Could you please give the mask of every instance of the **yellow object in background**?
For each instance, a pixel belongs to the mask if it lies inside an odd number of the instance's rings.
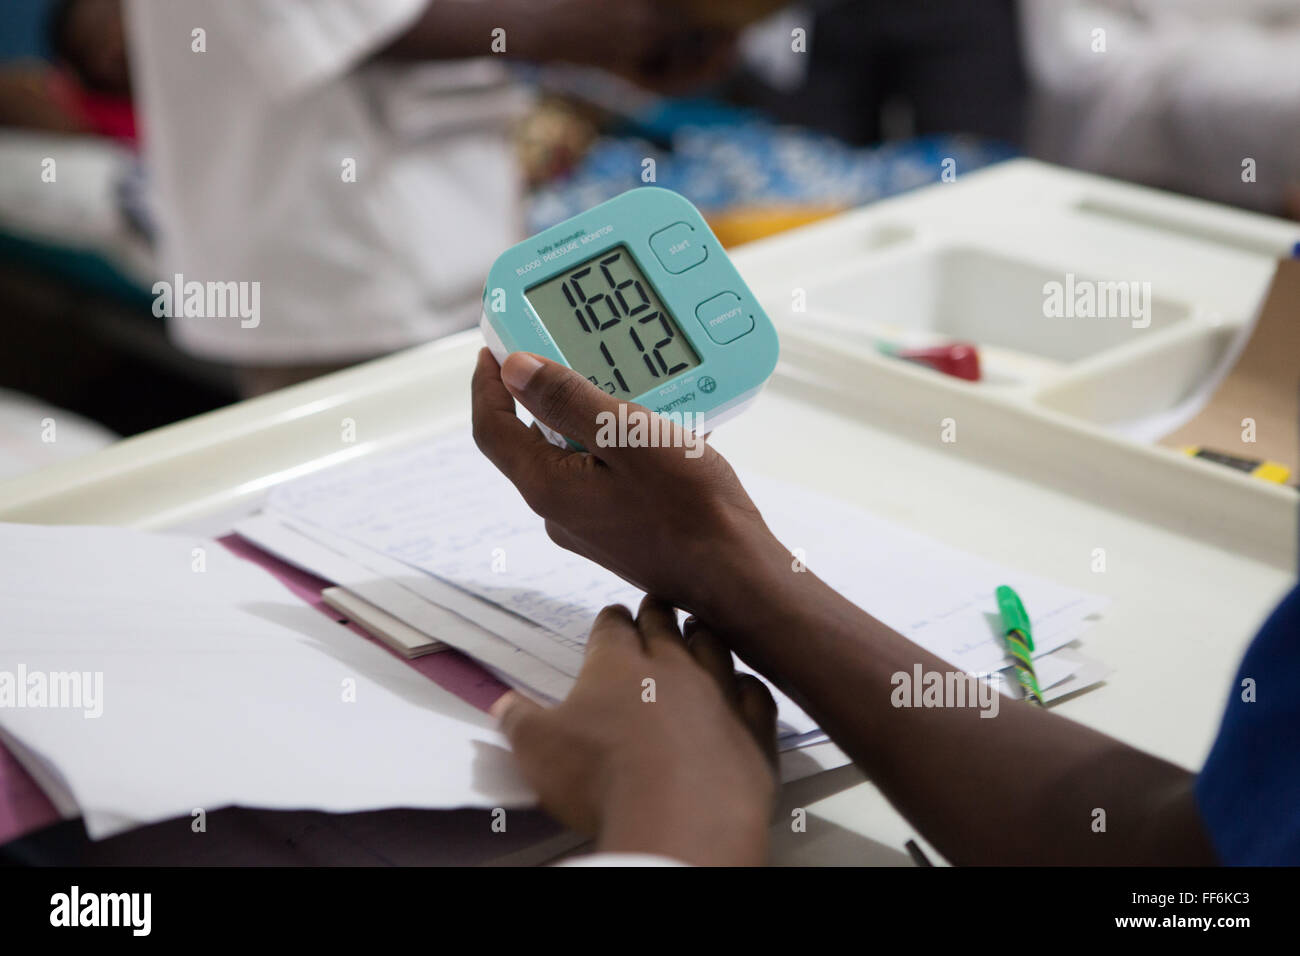
[[[1224,465],[1249,474],[1254,477],[1279,484],[1286,484],[1290,477],[1290,468],[1277,462],[1244,458],[1221,453],[1194,446],[1184,447],[1185,454]]]
[[[751,241],[763,238],[836,215],[849,207],[838,205],[815,206],[790,204],[786,205],[736,207],[716,212],[705,212],[704,217],[722,245],[729,248]]]

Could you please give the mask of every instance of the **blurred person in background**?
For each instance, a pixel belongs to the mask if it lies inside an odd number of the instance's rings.
[[[74,69],[83,86],[88,89],[126,97],[130,94],[130,75],[126,46],[125,28],[120,0],[59,0],[53,5],[50,15],[50,45],[56,58]]]
[[[823,130],[857,146],[932,134],[969,134],[1014,144],[1020,144],[1026,89],[1015,0],[809,0],[792,7],[745,37],[741,52],[748,70],[734,82],[731,92],[737,100],[768,110],[784,121]],[[799,27],[807,31],[807,55],[790,56],[792,30]]]
[[[1292,0],[1022,0],[1026,49],[1035,94],[1032,115],[1031,147],[1045,160],[1274,214],[1285,212],[1300,219],[1300,4]],[[1254,160],[1253,175],[1246,175],[1246,160]]]
[[[134,109],[131,99],[131,80],[126,48],[126,40],[120,0],[57,0],[50,17],[50,45],[57,64],[54,88],[70,115],[77,117],[87,131],[131,142],[135,141],[137,134]]]
[[[43,19],[48,21],[46,41],[55,64],[30,55],[19,61],[0,64],[0,125],[58,133],[105,135],[129,141],[135,136],[120,0],[56,0]]]
[[[166,283],[258,283],[258,317],[171,316],[172,338],[192,353],[237,366],[244,394],[256,394],[470,326],[478,320],[483,277],[497,254],[521,237],[521,184],[510,133],[530,99],[508,72],[506,59],[567,61],[611,69],[648,84],[711,76],[729,59],[730,37],[663,14],[654,0],[291,0],[127,0],[125,9],[133,95],[140,113],[160,240],[158,274]],[[121,0],[75,0],[75,5],[117,5]]]

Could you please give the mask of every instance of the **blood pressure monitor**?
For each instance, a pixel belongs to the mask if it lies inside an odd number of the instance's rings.
[[[757,395],[775,368],[780,346],[773,325],[694,206],[679,194],[653,186],[629,191],[510,248],[492,265],[484,290],[481,329],[498,362],[514,351],[529,351],[571,367],[614,396],[693,425],[696,432],[708,431],[742,411]],[[563,437],[550,434],[551,439],[563,445]]]

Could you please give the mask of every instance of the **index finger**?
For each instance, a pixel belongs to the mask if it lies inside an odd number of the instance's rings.
[[[648,593],[643,599],[639,608],[636,620],[638,628],[642,635],[647,651],[653,654],[656,650],[685,649],[685,645],[677,623],[676,613],[672,605]]]
[[[597,616],[590,631],[584,650],[584,662],[582,670],[586,671],[590,663],[611,654],[643,654],[645,649],[642,637],[629,610],[624,605],[611,605],[602,609]]]

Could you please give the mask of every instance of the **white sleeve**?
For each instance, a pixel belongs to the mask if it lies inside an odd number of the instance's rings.
[[[1282,204],[1287,183],[1300,180],[1300,125],[1292,121],[1300,104],[1300,73],[1295,68],[1296,46],[1300,39],[1300,17],[1293,5],[1286,19],[1266,21],[1275,0],[1159,0],[1137,8],[1112,0],[1022,0],[1022,23],[1036,102],[1031,140],[1034,151],[1044,159],[1120,178],[1154,184],[1248,207],[1270,210]],[[1260,181],[1243,184],[1240,174],[1245,156],[1257,159]]]
[[[194,3],[196,23],[209,16],[218,19],[223,30],[243,49],[250,68],[258,74],[274,97],[291,97],[345,74],[406,31],[433,0],[223,0],[219,3],[180,1]]]
[[[629,853],[595,853],[588,855],[570,858],[555,864],[561,867],[681,867],[689,865],[668,857],[651,854]]]

